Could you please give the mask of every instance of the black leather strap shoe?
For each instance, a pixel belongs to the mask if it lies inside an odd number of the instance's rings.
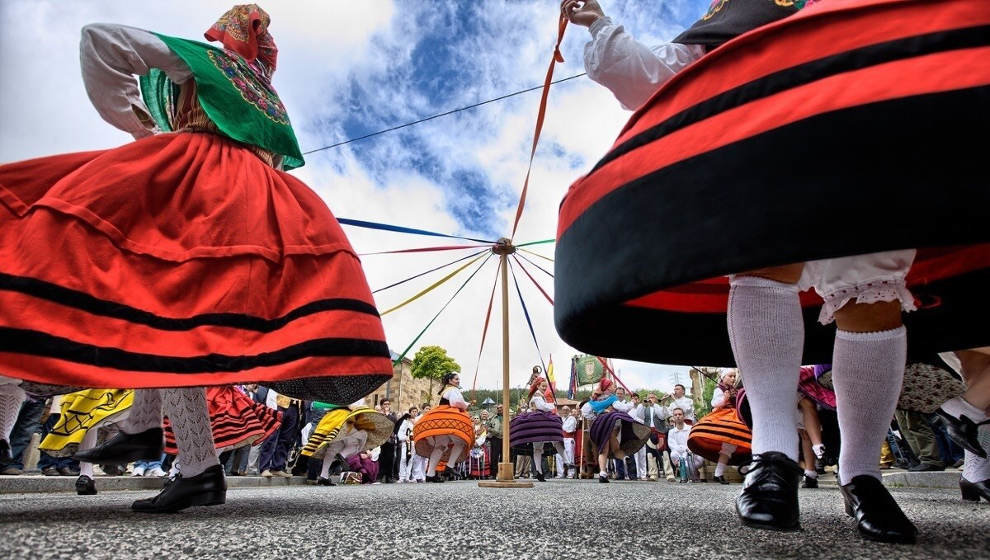
[[[818,478],[809,477],[808,475],[804,475],[803,481],[801,487],[804,488],[819,488]]]
[[[316,484],[322,486],[336,486],[337,484],[333,482],[330,478],[322,478],[322,477],[317,480]]]
[[[857,528],[861,535],[870,540],[892,543],[914,544],[917,534],[917,529],[905,515],[888,491],[877,478],[867,475],[860,475],[853,478],[848,484],[840,486],[845,502],[845,513],[857,519]]]
[[[204,506],[219,505],[225,503],[226,486],[223,468],[219,465],[214,465],[198,475],[188,478],[184,478],[181,473],[168,483],[158,495],[152,498],[135,501],[131,506],[134,511],[146,513],[173,513],[192,506]]]
[[[941,408],[935,411],[935,420],[941,423],[945,428],[950,438],[958,445],[982,458],[987,458],[987,451],[981,447],[978,437],[978,432],[981,425],[986,424],[990,421],[984,421],[977,424],[964,414],[957,418],[948,413]]]
[[[7,466],[5,465],[12,461],[11,449],[8,441],[6,440],[0,439],[0,465]]]
[[[163,450],[163,432],[161,428],[153,428],[136,434],[128,434],[121,431],[98,446],[74,454],[73,459],[103,465],[125,465],[136,460],[160,460]]]
[[[75,482],[75,488],[78,495],[96,495],[97,491],[95,487],[95,483],[93,479],[85,475],[80,475]]]
[[[536,479],[541,482],[546,482],[545,475],[542,473],[536,473]]]
[[[796,462],[780,452],[767,452],[754,456],[751,464],[739,471],[747,475],[746,484],[736,501],[736,511],[743,525],[755,528],[785,531],[800,530],[799,517],[798,486],[803,470]]]
[[[961,476],[959,482],[959,484],[963,500],[968,501],[979,502],[981,497],[990,503],[990,478],[979,482],[971,482]]]

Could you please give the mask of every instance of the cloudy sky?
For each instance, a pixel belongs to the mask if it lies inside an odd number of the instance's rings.
[[[558,3],[551,1],[429,1],[424,2],[295,0],[261,5],[273,16],[270,29],[280,48],[274,84],[288,109],[304,152],[541,84],[555,42]],[[488,239],[509,235],[526,169],[539,100],[538,90],[307,156],[307,166],[292,172],[320,194],[336,216]],[[78,56],[79,28],[90,22],[120,23],[196,40],[231,4],[209,0],[138,3],[123,0],[77,1],[3,0],[0,9],[0,162],[58,153],[106,148],[126,143],[130,137],[103,122],[88,101],[80,78]],[[570,183],[603,155],[629,115],[608,91],[583,76],[552,88],[545,125],[516,242],[554,238],[558,204]],[[477,387],[501,387],[501,317],[494,313],[484,351],[478,360],[484,316],[496,275],[495,258],[489,260],[410,351],[424,344],[442,345],[462,365],[464,385],[479,371]],[[704,12],[708,0],[602,0],[604,11],[647,45],[670,39]],[[389,343],[396,352],[404,350],[481,261],[429,294],[383,318]],[[466,251],[363,256],[366,275],[373,290],[468,255]],[[518,272],[520,286],[545,360],[552,354],[561,383],[566,383],[569,358],[574,352],[554,331],[551,306],[525,275]],[[539,358],[515,291],[510,285],[511,385],[522,384]],[[453,244],[443,239],[344,227],[358,253]],[[687,369],[616,360],[620,375],[629,386],[669,388],[678,374],[683,383]],[[570,26],[562,48],[566,63],[557,66],[555,79],[583,73],[582,48],[590,37],[584,28]],[[456,267],[450,267],[376,294],[378,308],[385,310],[414,295]],[[552,297],[553,279],[530,264],[529,270]],[[552,245],[539,245],[532,250],[552,259]],[[552,262],[531,254],[527,257],[552,272]]]

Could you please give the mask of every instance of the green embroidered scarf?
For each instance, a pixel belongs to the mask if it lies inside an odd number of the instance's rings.
[[[156,34],[168,47],[188,65],[194,75],[198,100],[209,117],[224,134],[237,141],[253,145],[283,156],[283,168],[289,170],[305,164],[286,111],[276,92],[256,76],[244,60],[221,49],[196,41]],[[162,130],[170,131],[168,107],[172,98],[174,85],[160,69],[153,69],[149,74],[139,77],[142,95],[155,121]]]

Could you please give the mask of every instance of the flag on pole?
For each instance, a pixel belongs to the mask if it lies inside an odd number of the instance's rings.
[[[577,357],[573,356],[571,362],[571,372],[568,389],[568,399],[574,399],[577,391]]]
[[[552,355],[550,355],[549,360],[547,367],[547,376],[550,386],[551,391],[556,392],[556,384],[555,380],[554,369],[552,359]]]

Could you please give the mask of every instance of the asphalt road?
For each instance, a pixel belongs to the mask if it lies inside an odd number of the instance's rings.
[[[550,481],[529,489],[487,489],[470,482],[332,487],[291,486],[272,488],[231,489],[223,506],[193,508],[174,515],[132,514],[129,503],[154,492],[103,492],[95,497],[66,494],[0,494],[0,559],[157,559],[202,558],[263,560],[269,558],[477,558],[618,559],[799,558],[990,559],[990,504],[961,502],[957,490],[894,488],[895,497],[922,532],[915,546],[878,544],[862,540],[842,510],[841,498],[836,487],[801,491],[802,531],[790,534],[740,528],[731,505],[740,485],[626,482],[604,485],[587,481]]]

